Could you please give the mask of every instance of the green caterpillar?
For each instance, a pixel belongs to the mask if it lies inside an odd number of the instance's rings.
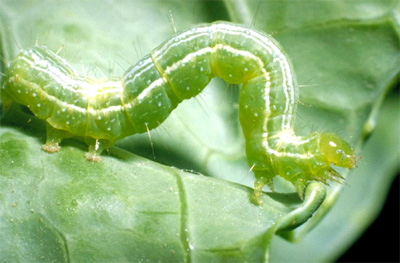
[[[255,30],[227,22],[217,22],[198,26],[174,36],[159,46],[133,66],[119,79],[97,80],[82,77],[62,59],[46,48],[37,46],[21,52],[9,65],[2,88],[5,94],[18,103],[26,106],[39,118],[47,121],[47,140],[43,147],[46,152],[58,152],[59,144],[65,137],[80,136],[85,138],[89,146],[86,158],[92,161],[99,161],[101,152],[126,136],[151,130],[161,124],[178,105],[182,101],[198,95],[216,75],[231,84],[242,84],[239,105],[239,118],[246,141],[246,150],[248,162],[256,177],[255,188],[255,197],[258,202],[265,184],[273,188],[273,178],[278,175],[291,182],[301,196],[306,183],[312,180],[326,182],[326,179],[339,181],[343,178],[332,168],[331,164],[342,167],[354,168],[356,164],[356,157],[351,147],[337,135],[330,133],[313,133],[305,137],[296,136],[293,127],[298,99],[298,88],[292,65],[277,41],[270,36]]]

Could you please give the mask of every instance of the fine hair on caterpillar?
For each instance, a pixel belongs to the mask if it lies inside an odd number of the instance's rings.
[[[294,123],[298,98],[298,87],[292,64],[278,42],[269,35],[247,27],[226,22],[215,22],[197,26],[174,36],[156,48],[124,73],[122,77],[99,80],[83,77],[63,59],[44,47],[37,46],[22,51],[8,66],[2,87],[2,93],[20,104],[27,106],[38,118],[47,120],[47,137],[43,149],[48,152],[58,152],[62,139],[74,136],[83,137],[89,146],[86,158],[92,161],[100,161],[101,152],[111,146],[117,141],[129,135],[146,132],[160,125],[182,101],[196,96],[207,86],[211,79],[218,76],[229,84],[241,84],[239,103],[239,119],[246,142],[246,152],[248,163],[256,177],[254,196],[256,202],[261,202],[262,188],[266,183],[273,189],[273,178],[278,175],[292,183],[301,197],[305,186],[309,181],[316,180],[326,183],[326,180],[341,181],[342,177],[330,165],[334,165],[353,169],[356,164],[356,157],[350,146],[341,138],[335,134],[314,132],[307,136],[296,136],[294,132]]]

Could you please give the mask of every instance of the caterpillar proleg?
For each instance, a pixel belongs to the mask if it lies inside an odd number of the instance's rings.
[[[298,99],[298,88],[292,65],[287,56],[277,41],[267,34],[239,25],[226,22],[215,22],[194,27],[169,39],[140,60],[137,64],[128,69],[122,77],[108,80],[96,80],[80,76],[74,69],[61,58],[46,48],[37,46],[22,51],[9,65],[2,88],[4,93],[18,103],[26,106],[39,118],[47,121],[47,140],[43,147],[44,151],[53,152],[59,151],[59,144],[65,137],[80,136],[85,138],[89,146],[86,158],[92,161],[99,161],[101,152],[115,142],[129,135],[145,132],[156,127],[165,120],[181,101],[197,96],[214,77],[218,76],[230,84],[242,84],[239,102],[239,119],[246,142],[246,151],[248,162],[256,177],[254,198],[259,202],[263,187],[266,183],[273,189],[273,178],[278,175],[291,182],[301,196],[307,182],[314,180],[326,183],[326,180],[341,181],[342,177],[330,166],[334,165],[353,169],[356,164],[356,157],[351,147],[342,138],[332,133],[322,133],[316,132],[304,137],[296,136],[293,127]]]

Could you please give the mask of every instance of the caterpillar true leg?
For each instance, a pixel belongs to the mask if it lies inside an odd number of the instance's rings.
[[[252,202],[259,204],[262,204],[261,197],[263,193],[263,189],[264,185],[268,185],[273,192],[274,190],[273,181],[273,177],[270,176],[263,173],[259,171],[254,171],[254,172],[256,179],[255,183],[254,184],[254,191],[252,197],[251,195]]]

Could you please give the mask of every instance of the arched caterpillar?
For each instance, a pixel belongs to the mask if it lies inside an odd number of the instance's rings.
[[[59,151],[59,144],[64,138],[72,136],[83,136],[90,147],[85,157],[92,161],[100,161],[99,156],[104,149],[113,145],[115,141],[132,134],[145,132],[156,127],[165,120],[181,101],[197,96],[216,75],[231,84],[242,84],[239,102],[239,119],[246,141],[246,151],[248,162],[256,177],[255,187],[255,198],[259,201],[263,186],[267,183],[272,189],[274,176],[278,175],[291,182],[301,196],[306,183],[312,180],[326,182],[326,179],[339,181],[343,178],[332,168],[331,164],[352,169],[356,164],[356,158],[352,149],[342,138],[332,133],[322,133],[316,132],[304,137],[296,136],[293,127],[298,99],[298,88],[292,65],[277,41],[270,36],[255,30],[227,22],[216,22],[195,27],[177,35],[166,41],[126,71],[120,79],[98,80],[82,77],[61,58],[46,48],[37,46],[21,52],[10,64],[6,73],[6,80],[2,86],[4,93],[18,103],[25,105],[39,118],[47,121],[47,140],[42,149],[50,152]]]

